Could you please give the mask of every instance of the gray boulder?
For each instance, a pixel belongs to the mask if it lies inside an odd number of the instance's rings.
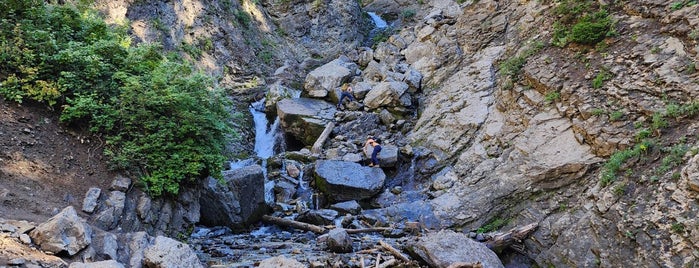
[[[104,261],[100,261],[88,263],[76,262],[70,264],[68,268],[122,268],[126,267],[122,264],[114,260],[108,260]]]
[[[379,163],[380,167],[395,167],[398,161],[398,148],[393,145],[381,145],[382,149],[378,155]],[[371,155],[373,151],[373,146],[367,144],[363,149],[364,154],[367,159],[371,159]]]
[[[430,233],[420,238],[420,240],[409,246],[413,252],[421,258],[431,267],[448,267],[452,264],[459,262],[464,263],[475,263],[479,262],[485,267],[493,268],[504,267],[502,263],[494,252],[482,244],[473,240],[463,233],[458,233],[448,230],[443,230],[437,233]]]
[[[62,252],[67,252],[70,256],[74,255],[91,243],[92,230],[91,227],[78,217],[77,213],[73,207],[69,206],[64,209],[59,213],[40,225],[30,232],[31,239],[44,251],[48,251],[56,254]]]
[[[361,207],[359,203],[355,200],[349,200],[351,201],[347,201],[334,204],[329,207],[332,209],[337,211],[342,215],[346,214],[350,214],[355,215],[360,213],[362,208]]]
[[[302,222],[308,223],[316,225],[330,225],[334,224],[334,220],[338,217],[338,212],[334,210],[328,209],[321,209],[319,210],[309,210],[304,212],[298,216],[296,220]]]
[[[317,68],[310,72],[306,77],[304,87],[305,90],[310,97],[319,98],[323,98],[327,96],[328,92],[339,86],[353,76],[358,67],[348,57],[340,57]]]
[[[411,105],[410,98],[402,98],[407,91],[409,87],[405,82],[381,82],[375,86],[372,90],[367,93],[364,100],[364,105],[370,109],[376,109],[380,107],[393,108],[400,108]]]
[[[126,192],[129,188],[131,184],[131,179],[127,177],[121,176],[117,176],[112,182],[110,186],[110,190],[117,191]]]
[[[84,197],[82,209],[85,212],[90,213],[94,212],[94,211],[97,206],[97,202],[101,193],[101,189],[97,187],[91,187],[86,194],[85,199]]]
[[[117,226],[124,211],[126,196],[124,192],[118,191],[112,191],[107,199],[104,203],[104,208],[96,215],[95,220],[95,225],[106,230],[110,230],[115,228]]]
[[[275,257],[269,258],[264,260],[260,262],[258,268],[306,268],[306,266],[298,261],[294,259],[289,258],[282,256],[277,256]]]
[[[329,231],[326,243],[328,250],[337,253],[347,253],[352,252],[353,248],[352,244],[352,240],[350,236],[345,229],[341,228],[337,228],[339,229],[334,229]]]
[[[316,184],[320,190],[324,193],[332,200],[337,201],[360,200],[369,198],[377,194],[383,188],[386,177],[382,169],[378,168],[365,167],[353,162],[326,160],[321,160],[316,162],[314,174],[316,179]]]
[[[333,120],[336,110],[335,105],[321,100],[302,98],[296,98],[292,99],[283,99],[277,103],[277,113],[280,119],[281,126],[285,131],[293,136],[306,145],[312,145],[320,135],[324,129],[327,122]]]
[[[162,236],[156,237],[153,245],[147,248],[144,252],[144,258],[143,260],[146,267],[153,268],[186,267],[203,267],[194,251],[186,244],[184,244],[173,239]]]
[[[257,165],[253,165],[234,170],[223,171],[223,184],[213,178],[209,178],[202,191],[200,202],[201,206],[200,211],[201,215],[200,219],[200,223],[210,226],[226,226],[236,229],[241,229],[251,223],[259,220],[267,208],[264,196],[264,177],[261,166]]]

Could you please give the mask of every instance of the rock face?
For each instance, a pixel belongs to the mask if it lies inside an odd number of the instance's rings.
[[[42,250],[52,252],[56,254],[66,251],[70,256],[74,255],[91,243],[92,232],[92,228],[80,218],[78,217],[77,213],[73,207],[67,207],[58,214],[52,217],[47,221],[41,224],[31,231],[30,235],[32,239]]]
[[[461,262],[462,263],[474,264],[480,262],[485,267],[489,267],[496,268],[500,267],[505,268],[495,253],[484,245],[473,240],[464,234],[451,231],[444,230],[437,233],[432,233],[420,238],[418,242],[410,246],[412,252],[423,260],[428,263],[430,267],[437,267],[444,268],[448,267],[452,264]]]
[[[253,165],[234,170],[224,171],[222,183],[213,178],[209,178],[207,183],[204,187],[200,200],[201,204],[201,223],[210,226],[228,226],[235,229],[245,228],[247,224],[259,220],[261,216],[267,209],[264,197],[264,176],[262,172],[262,168],[258,165]]]
[[[281,125],[284,131],[292,135],[297,139],[307,145],[312,145],[324,130],[326,123],[333,119],[335,111],[335,106],[327,102],[321,100],[304,98],[295,98],[293,99],[284,99],[277,103],[277,115],[279,116]]]
[[[204,267],[200,262],[195,253],[187,245],[167,237],[159,236],[155,238],[154,243],[144,251],[144,263],[146,267],[162,268],[173,267]]]
[[[356,163],[350,162],[327,160],[320,160],[316,162],[314,171],[317,187],[331,199],[337,201],[360,200],[372,197],[378,193],[382,188],[386,177],[383,171],[379,168],[364,167]]]

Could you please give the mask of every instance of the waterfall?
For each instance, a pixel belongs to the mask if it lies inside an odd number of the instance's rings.
[[[255,126],[255,141],[254,150],[257,156],[263,159],[266,159],[274,155],[274,148],[279,130],[279,117],[276,117],[273,123],[270,126],[264,111],[265,98],[251,104],[249,109],[252,115]]]
[[[387,27],[388,26],[386,22],[379,16],[376,13],[372,12],[368,12],[366,13],[370,16],[376,27],[377,28],[382,29]]]

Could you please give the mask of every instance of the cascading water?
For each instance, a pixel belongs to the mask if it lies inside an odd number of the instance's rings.
[[[372,12],[367,12],[367,13],[371,18],[374,23],[376,28],[382,29],[387,27],[388,25],[386,21],[385,21],[379,16],[376,13]]]

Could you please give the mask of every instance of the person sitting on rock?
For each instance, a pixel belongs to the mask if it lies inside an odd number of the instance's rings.
[[[371,155],[371,161],[369,165],[371,167],[380,167],[379,164],[378,155],[381,151],[382,149],[381,144],[380,146],[381,140],[378,138],[370,138],[366,141],[365,146],[370,144],[373,148]]]
[[[340,109],[343,103],[343,101],[345,98],[349,98],[351,102],[352,101],[356,101],[353,95],[352,94],[352,87],[347,83],[345,83],[341,88],[341,92],[338,104],[337,105],[337,109]]]

